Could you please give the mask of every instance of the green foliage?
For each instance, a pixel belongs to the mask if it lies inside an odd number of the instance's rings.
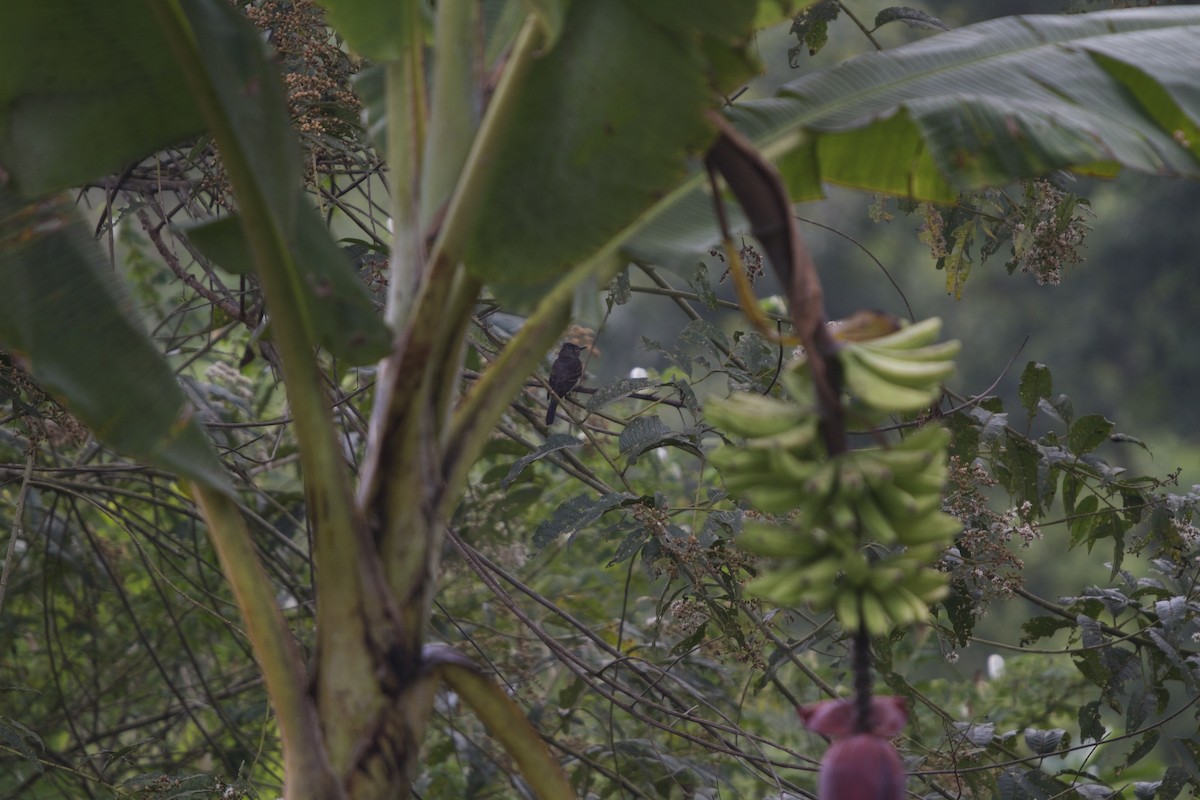
[[[1020,375],[1018,431],[998,397],[941,397],[956,346],[877,339],[841,347],[854,427],[900,428],[834,457],[823,452],[814,401],[787,348],[701,316],[724,304],[711,279],[712,207],[691,170],[711,135],[702,113],[746,75],[750,20],[780,14],[779,4],[534,3],[543,47],[482,193],[484,219],[467,246],[469,267],[498,290],[473,308],[464,394],[503,356],[516,326],[496,315],[496,296],[533,301],[575,265],[618,246],[689,317],[670,338],[646,342],[668,365],[637,379],[588,376],[569,401],[571,435],[541,430],[543,386],[532,380],[499,417],[446,526],[431,636],[480,657],[549,742],[580,796],[759,796],[810,791],[820,741],[798,729],[792,704],[848,693],[848,659],[840,628],[802,601],[875,631],[880,680],[908,699],[915,720],[901,741],[920,795],[1031,797],[1114,792],[1171,799],[1196,782],[1199,755],[1188,705],[1194,698],[1196,491],[1124,471],[1117,413],[1068,399],[1046,365],[1030,363]],[[9,532],[0,631],[0,794],[34,797],[276,797],[284,780],[279,735],[234,597],[176,474],[229,483],[304,656],[314,658],[313,546],[294,410],[278,383],[281,361],[258,270],[214,271],[212,247],[177,235],[186,221],[245,220],[209,138],[138,158],[199,132],[200,118],[175,58],[137,3],[50,19],[32,3],[4,14],[0,67],[3,297],[0,369],[0,529]],[[1031,180],[1008,193],[980,187],[1060,166],[1107,174],[1120,166],[1194,174],[1194,65],[1161,55],[1190,42],[1196,14],[1187,8],[985,24],[800,79],[772,101],[734,104],[733,113],[803,191],[825,178],[950,202],[957,208],[907,202],[955,294],[985,257],[1010,246],[1009,266],[1051,284],[1081,239],[1086,204],[1048,180]],[[338,458],[364,465],[376,371],[365,367],[388,337],[371,303],[386,282],[375,259],[347,260],[335,238],[387,250],[382,167],[343,92],[348,60],[318,23],[299,47],[272,34],[288,76],[281,85],[256,33],[221,4],[181,3],[198,38],[195,66],[246,157],[292,279],[338,428]],[[429,797],[509,794],[520,778],[457,693],[438,695],[415,790]],[[403,39],[426,41],[416,3],[378,27],[354,4],[329,3],[350,48],[380,58]],[[1050,559],[1071,547],[1108,560],[1110,584],[1025,587],[1021,558],[1029,546]],[[1004,634],[1006,647],[1029,650],[986,679],[943,663],[968,645],[990,649],[987,611],[1035,614]],[[121,169],[81,194],[88,226],[111,238],[105,263],[63,201],[32,199]],[[647,291],[637,274],[617,279],[609,312]],[[913,9],[888,9],[875,23],[934,24]],[[131,283],[138,309],[109,285],[111,272]],[[338,105],[325,128],[301,109]],[[653,267],[679,268],[690,286],[672,286]],[[309,67],[329,68],[331,84],[313,91]],[[945,426],[893,418],[929,409]],[[880,608],[847,603],[865,585]],[[836,85],[846,80],[867,91],[860,104]],[[490,70],[508,42],[488,41]],[[487,3],[485,30],[506,29]],[[236,247],[262,245],[249,228]]]
[[[819,196],[821,180],[918,199],[951,202],[959,191],[1072,168],[1087,174],[1111,176],[1123,165],[1156,174],[1196,175],[1197,162],[1191,152],[1200,139],[1175,136],[1160,120],[1198,117],[1194,99],[1179,82],[1174,62],[1154,58],[1151,53],[1182,52],[1200,18],[1192,8],[1139,12],[997,19],[887,51],[853,59],[833,69],[804,76],[784,86],[777,98],[744,104],[733,111],[742,130],[771,155],[787,155],[780,165],[795,198]],[[1155,84],[1154,93],[1134,100],[1127,90],[1134,76]]]
[[[27,199],[81,184],[102,173],[114,171],[156,149],[168,146],[202,131],[202,118],[190,97],[183,77],[174,67],[173,55],[157,35],[156,26],[137,0],[119,0],[102,8],[78,8],[67,14],[62,7],[44,4],[7,8],[0,40],[0,75],[0,105],[6,112],[0,139],[0,159],[14,192]],[[57,81],[46,81],[42,64],[57,64]],[[52,38],[42,35],[47,29],[56,32]]]
[[[480,201],[489,209],[474,233],[466,257],[472,272],[499,290],[511,288],[511,299],[527,302],[542,292],[530,293],[530,286],[542,286],[569,266],[599,248],[686,175],[687,159],[696,156],[712,137],[703,116],[710,90],[706,76],[710,69],[703,46],[714,15],[726,22],[721,6],[751,11],[750,4],[716,4],[669,17],[669,26],[632,3],[571,3],[566,29],[554,49],[535,62],[512,113],[513,121],[497,144],[496,166]],[[720,30],[723,42],[740,35],[740,26]],[[508,201],[513,195],[525,198],[520,205]],[[659,90],[664,84],[672,87],[668,94]],[[597,196],[607,198],[603,204],[594,203]]]
[[[228,483],[171,373],[128,310],[76,213],[67,205],[55,202],[23,207],[0,186],[0,237],[5,243],[6,291],[0,294],[0,337],[46,389],[70,398],[72,412],[96,432],[132,452],[202,482],[224,487]]]
[[[320,218],[311,208],[303,193],[297,193],[294,233],[288,247],[296,262],[297,282],[301,288],[298,297],[304,308],[304,317],[311,322],[313,340],[347,363],[357,366],[375,362],[390,350],[391,332],[377,315],[367,290],[351,269],[347,255],[325,234]],[[230,272],[243,275],[254,272],[253,254],[243,232],[242,221],[233,215],[186,228],[187,238],[206,259]]]

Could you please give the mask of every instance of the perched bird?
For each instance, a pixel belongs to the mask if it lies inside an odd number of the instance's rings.
[[[568,342],[563,343],[551,368],[549,376],[548,405],[546,424],[550,426],[554,422],[559,399],[564,398],[577,384],[582,376],[583,368],[580,353],[585,347]]]

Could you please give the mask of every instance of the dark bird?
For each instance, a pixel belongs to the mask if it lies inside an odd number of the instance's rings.
[[[580,353],[585,347],[568,342],[563,343],[551,368],[549,376],[548,405],[546,424],[550,426],[554,422],[559,399],[564,398],[577,384],[582,376],[583,368]]]

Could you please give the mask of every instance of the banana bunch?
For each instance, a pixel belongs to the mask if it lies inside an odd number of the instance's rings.
[[[942,323],[939,318],[931,318],[877,338],[861,341],[848,342],[837,352],[848,390],[861,401],[879,411],[887,413],[916,412],[931,405],[940,394],[941,384],[954,370],[953,359],[960,349],[958,341],[936,342]]]
[[[710,456],[731,492],[767,514],[787,515],[779,524],[748,522],[737,542],[742,549],[778,561],[748,584],[747,591],[786,607],[806,602],[817,608],[832,608],[846,629],[864,627],[875,636],[897,626],[927,621],[930,606],[946,594],[946,575],[930,567],[961,527],[957,519],[941,511],[941,491],[946,480],[948,432],[936,426],[925,426],[894,443],[827,456],[819,435],[818,419],[804,366],[780,376],[794,403],[747,393],[707,407],[707,416],[723,431],[746,438],[743,445],[722,447]],[[870,339],[848,340],[838,352],[848,389],[870,410],[885,414],[922,409],[937,399],[941,382],[952,370],[958,342],[935,343],[942,323],[934,318]]]

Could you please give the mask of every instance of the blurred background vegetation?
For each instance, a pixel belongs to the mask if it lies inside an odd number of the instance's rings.
[[[825,745],[800,729],[787,702],[819,699],[821,684],[846,690],[848,664],[828,625],[800,613],[787,621],[787,645],[741,618],[745,603],[736,590],[746,557],[731,548],[700,552],[729,531],[706,508],[715,476],[694,471],[686,447],[638,452],[616,468],[592,451],[513,464],[536,448],[519,417],[535,405],[528,394],[484,459],[455,521],[434,623],[438,635],[496,669],[564,757],[575,759],[581,794],[638,797],[729,797],[800,796]],[[0,365],[6,420],[0,431],[4,529],[22,509],[36,537],[9,540],[17,558],[0,620],[0,797],[272,797],[280,782],[279,752],[259,677],[202,527],[172,477],[112,457],[6,362]],[[977,245],[958,298],[920,235],[924,213],[841,188],[798,208],[835,317],[865,307],[946,320],[946,332],[964,342],[959,372],[947,387],[962,397],[997,394],[1018,420],[1017,386],[1027,361],[1044,362],[1079,414],[1101,413],[1146,445],[1110,443],[1100,453],[1132,474],[1176,475],[1180,494],[1200,479],[1198,409],[1200,298],[1193,275],[1198,186],[1127,175],[1114,182],[1069,182],[1090,232],[1056,286],[1005,268],[1007,245],[984,262]],[[273,365],[245,311],[256,299],[251,281],[200,269],[170,227],[198,209],[226,205],[219,165],[210,152],[174,151],[177,208],[155,201],[154,175],[136,173],[112,207],[105,184],[80,194],[117,269],[235,470],[253,487],[258,542],[304,645],[312,642],[311,564],[294,446]],[[1061,653],[1066,632],[1015,654],[1031,604],[1009,598],[991,603],[975,633],[981,640],[964,648],[943,630],[896,641],[881,653],[896,693],[920,692],[947,715],[917,713],[910,750],[926,753],[920,769],[934,771],[993,745],[1016,752],[1025,727],[1075,729],[1097,690]],[[358,66],[335,48],[319,49],[320,70],[284,43],[320,40],[320,18],[310,4],[253,3],[247,13],[273,32],[317,186],[337,229],[354,245],[363,280],[376,289],[383,232],[361,222],[375,215],[377,167],[345,83]],[[701,375],[720,358],[636,269],[630,301],[616,304],[596,342],[585,383],[597,388],[645,369],[652,379],[677,380],[689,360]],[[430,797],[516,797],[504,759],[449,695],[440,700],[420,795]],[[1051,509],[1029,549],[1014,545],[1028,592],[1050,598],[1111,580],[1110,549],[1068,548],[1068,527]],[[796,43],[785,25],[762,36],[763,75],[747,96],[872,47],[843,15],[822,51],[790,65],[787,50]],[[914,3],[952,27],[1002,14],[1094,10],[1108,3],[975,2]],[[359,458],[370,370],[344,371],[330,365],[348,457]],[[1178,754],[1165,748],[1126,769],[1130,746],[1115,755],[1068,754],[1063,767],[1102,766],[1106,774],[1153,781]],[[1137,727],[1136,703],[1156,705],[1148,686],[1125,716],[1103,712],[1113,730]],[[738,354],[770,375],[775,356],[743,338]],[[894,24],[878,33],[884,47],[935,33]],[[647,501],[578,502],[580,482],[603,499],[614,488]],[[33,441],[54,454],[34,478],[24,455]],[[671,694],[645,709],[627,699],[664,682]],[[689,305],[733,336],[741,317]],[[650,528],[670,532],[679,550],[657,554],[648,542]],[[729,299],[720,258],[705,264],[716,293]],[[695,391],[726,392],[730,374],[716,369]],[[698,569],[706,594],[678,580],[680,563]],[[481,329],[470,358],[488,358],[496,349]],[[988,489],[993,514],[1009,514],[1010,497]],[[987,795],[967,774],[955,796]],[[847,3],[867,19],[884,4]],[[585,682],[562,662],[586,666],[596,677]],[[662,416],[684,427],[682,407]],[[749,616],[781,613],[751,604]]]

